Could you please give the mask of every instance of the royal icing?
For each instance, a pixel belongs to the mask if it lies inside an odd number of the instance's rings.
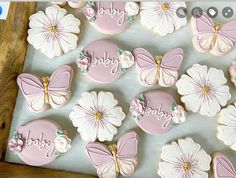
[[[91,79],[99,83],[110,83],[120,78],[121,74],[134,65],[134,58],[131,52],[127,51],[120,50],[118,46],[114,43],[110,41],[106,40],[99,40],[93,42],[86,47],[81,51],[77,60],[76,63],[78,67],[82,72],[87,74]]]
[[[81,136],[84,141],[89,141],[93,142],[98,139],[100,141],[112,141],[113,137],[117,132],[117,127],[121,126],[122,121],[125,119],[125,113],[123,112],[121,107],[117,106],[118,102],[114,97],[112,93],[106,92],[101,91],[97,93],[94,91],[90,92],[86,92],[82,93],[78,103],[74,108],[74,111],[70,113],[70,118],[73,124],[77,129]]]
[[[158,173],[161,177],[162,178],[169,178],[173,177],[184,178],[193,178],[198,177],[205,178],[209,177],[207,171],[211,170],[210,169],[211,156],[206,153],[197,142],[196,144],[190,137],[186,137],[188,138],[179,139],[163,146],[162,149],[161,157],[161,161],[159,162],[159,166]]]
[[[129,24],[131,22],[132,22],[135,17],[138,13],[139,11],[139,7],[137,3],[133,2],[124,2],[118,1],[120,2],[113,2],[99,1],[97,2],[88,2],[86,7],[84,9],[84,14],[89,20],[95,28],[99,31],[103,33],[112,34],[119,33],[125,30]]]
[[[37,119],[39,120],[34,120],[18,128],[14,135],[12,139],[10,139],[8,145],[10,150],[18,154],[22,161],[23,161],[27,164],[34,166],[40,166],[45,165],[53,161],[60,155],[68,151],[71,147],[71,140],[65,135],[60,126],[56,123],[52,121],[44,119]]]
[[[145,26],[145,27],[162,36],[172,33],[176,30],[180,29],[182,26],[186,25],[187,21],[186,17],[182,18],[178,17],[176,12],[178,8],[186,8],[186,6],[185,2],[158,2],[152,1],[154,2],[141,2],[140,6],[141,10],[140,12],[141,18],[141,24]]]
[[[187,110],[190,110],[194,112],[198,112],[203,115],[210,117],[214,116],[220,111],[221,107],[226,106],[227,102],[231,97],[231,95],[229,92],[229,87],[225,85],[227,81],[224,75],[223,71],[215,68],[209,68],[204,65],[195,64],[187,70],[187,74],[183,74],[180,79],[176,82],[176,86],[179,94],[182,95],[181,100],[185,105]]]
[[[148,51],[143,48],[136,48],[133,52],[133,54],[135,58],[136,63],[136,67],[138,78],[141,84],[148,87],[155,85],[158,83],[160,86],[167,87],[174,85],[178,78],[178,70],[181,66],[184,54],[183,50],[180,48],[176,48],[169,51],[163,56],[164,57],[160,56],[153,57]]]
[[[231,77],[231,81],[236,87],[236,60],[234,61],[233,61],[231,66],[230,67],[229,72]]]
[[[28,108],[34,112],[42,112],[48,109],[49,104],[51,107],[56,109],[62,107],[67,103],[70,98],[71,93],[70,89],[72,81],[73,75],[73,70],[70,66],[66,65],[59,67],[50,77],[44,77],[40,78],[34,75],[28,74],[29,73],[24,73],[20,74],[17,78],[17,83],[20,89],[26,100]]]
[[[153,135],[162,134],[168,132],[173,126],[175,122],[177,124],[180,123],[185,121],[186,114],[182,106],[177,105],[173,97],[167,93],[160,91],[150,91],[152,92],[148,92],[141,94],[135,98],[130,102],[130,107],[129,109],[138,126],[146,132]]]

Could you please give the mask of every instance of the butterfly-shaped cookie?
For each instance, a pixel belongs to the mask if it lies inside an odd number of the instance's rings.
[[[198,18],[192,17],[191,21],[193,33],[193,39],[192,39],[194,47],[200,52],[204,53],[209,52],[214,55],[219,56],[223,55],[231,51],[235,42],[236,42],[236,20],[234,21],[229,22],[223,25],[213,22],[213,20],[205,13],[204,12],[202,16]]]
[[[141,83],[145,86],[152,86],[158,83],[160,86],[167,87],[174,85],[178,78],[178,70],[181,66],[184,54],[183,50],[180,48],[176,48],[169,51],[163,56],[164,57],[160,56],[153,57],[148,51],[143,48],[136,48],[133,52],[136,62],[136,67],[138,74],[138,78]]]
[[[213,161],[214,171],[215,178],[235,178],[236,176],[236,172],[235,168],[229,159],[223,155],[222,155],[218,153],[214,156],[214,157]]]
[[[116,178],[120,172],[123,176],[131,176],[134,172],[138,163],[137,160],[138,137],[138,136],[136,132],[132,131],[130,131],[123,136],[119,139],[117,144],[114,144],[107,146],[103,144],[99,143],[88,143],[86,147],[86,152],[93,165],[94,165],[97,170],[97,173],[100,178]]]
[[[49,105],[53,108],[59,108],[65,105],[68,101],[70,97],[70,89],[72,81],[73,74],[73,70],[70,66],[66,65],[64,65],[55,71],[51,76],[52,77],[44,77],[40,78],[34,75],[33,75],[26,73],[20,74],[17,78],[17,83],[25,98],[27,103],[27,105],[32,111],[37,112],[41,112],[46,110],[48,105]]]

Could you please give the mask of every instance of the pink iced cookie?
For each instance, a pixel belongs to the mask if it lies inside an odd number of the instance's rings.
[[[152,92],[148,92],[141,94],[137,97],[132,100],[130,104],[130,109],[129,109],[132,114],[133,117],[140,128],[146,132],[153,135],[163,134],[167,132],[173,127],[174,123],[178,124],[186,121],[185,120],[186,115],[184,110],[182,106],[176,104],[176,103],[173,97],[167,93],[162,91],[150,91]]]
[[[103,33],[110,34],[114,34],[119,33],[125,30],[134,19],[138,13],[139,11],[139,6],[137,3],[133,2],[124,2],[120,1],[116,2],[99,1],[97,2],[88,2],[85,8],[84,9],[84,14],[89,20],[92,25],[99,31]]]
[[[25,98],[27,103],[27,106],[34,112],[42,112],[48,109],[48,106],[52,106],[51,107],[56,109],[66,105],[71,96],[71,89],[70,91],[73,75],[73,70],[70,66],[66,65],[64,65],[57,69],[50,77],[46,76],[47,77],[41,77],[41,78],[31,74],[26,73],[20,74],[17,78],[17,83]]]
[[[228,158],[223,155],[219,153],[217,153],[214,157],[213,161],[213,165],[214,173],[215,178],[235,178],[236,176],[236,171],[234,166]]]
[[[82,72],[87,74],[89,78],[99,83],[110,83],[120,78],[121,74],[127,70],[129,68],[133,66],[134,62],[134,57],[131,52],[127,51],[123,51],[114,43],[108,40],[98,40],[93,42],[87,46],[80,52],[79,57],[76,62],[78,67],[79,68],[80,68]]]
[[[71,144],[71,140],[66,136],[61,128],[56,122],[44,119],[39,119],[30,122],[18,128],[13,137],[9,141],[9,149],[15,153],[17,153],[21,160],[25,162],[26,164],[34,166],[40,166],[48,164],[55,160],[59,156],[63,153],[68,152],[71,147],[70,142]]]
[[[94,166],[97,170],[97,173],[100,178],[116,178],[120,173],[124,176],[130,176],[134,173],[138,163],[137,157],[138,147],[138,136],[136,132],[132,131],[130,131],[124,135],[118,140],[117,144],[112,144],[108,146],[105,145],[100,143],[92,143],[87,144],[86,148],[86,152],[89,158]]]

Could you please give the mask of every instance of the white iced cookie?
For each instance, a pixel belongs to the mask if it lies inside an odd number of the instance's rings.
[[[114,97],[112,93],[100,91],[99,93],[93,92],[86,92],[82,93],[78,103],[74,108],[74,111],[70,113],[70,118],[73,124],[77,129],[81,136],[84,141],[93,142],[98,139],[100,141],[112,141],[113,137],[117,132],[117,127],[121,126],[122,121],[125,119],[125,113],[123,112],[121,107],[117,106],[118,102]]]
[[[226,108],[222,109],[220,116],[218,120],[217,135],[218,139],[222,141],[232,149],[236,151],[236,136],[235,138],[236,132],[236,106],[234,105],[230,105]]]
[[[51,6],[45,9],[45,13],[41,11],[39,11],[31,16],[30,15],[29,21],[30,19],[29,25],[30,29],[28,31],[28,36],[27,41],[36,49],[40,50],[44,54],[51,58],[62,55],[63,53],[67,53],[77,47],[78,36],[77,35],[80,31],[80,20],[76,18],[71,14],[67,14],[67,10],[63,9],[56,5]]]
[[[182,18],[178,17],[176,13],[177,9],[181,7],[185,8],[186,6],[185,2],[157,2],[153,1],[155,2],[141,2],[141,6],[140,4],[141,10],[140,14],[141,16],[141,24],[145,26],[145,27],[162,36],[172,33],[176,30],[180,29],[182,26],[186,25],[187,21],[186,17]]]
[[[185,102],[186,109],[194,112],[198,112],[203,115],[210,117],[214,116],[220,111],[221,107],[226,106],[227,102],[231,97],[231,95],[229,91],[229,87],[225,85],[227,81],[224,75],[223,71],[215,68],[209,68],[204,65],[195,64],[187,70],[187,74],[183,74],[180,79],[176,82],[176,86],[179,94],[182,95],[181,100],[184,104]]]
[[[68,4],[71,8],[77,8],[75,9],[80,8],[81,8],[86,5],[86,1],[79,0],[77,1],[67,1],[69,2],[63,1],[53,1],[52,4],[56,4],[62,7],[66,6],[67,2]]]
[[[169,144],[167,144],[162,147],[161,160],[159,163],[159,167],[158,174],[163,178],[208,178],[208,173],[207,173],[210,169],[211,156],[206,153],[201,147],[198,143],[196,143],[189,137],[183,139],[179,139]]]

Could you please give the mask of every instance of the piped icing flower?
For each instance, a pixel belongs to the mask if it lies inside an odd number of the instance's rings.
[[[17,132],[15,132],[13,138],[10,139],[8,143],[8,146],[11,152],[12,151],[13,153],[17,153],[16,154],[22,151],[22,146],[23,148],[24,143],[22,139],[22,135]]]
[[[51,6],[45,9],[45,13],[40,11],[30,16],[28,35],[27,41],[36,49],[40,50],[44,54],[51,58],[62,55],[63,53],[67,53],[77,47],[78,36],[77,35],[80,31],[80,20],[76,18],[71,14],[67,14],[67,10],[63,9],[56,5]]]
[[[139,12],[139,7],[138,3],[134,2],[126,2],[125,7],[125,11],[127,12],[128,16],[128,21],[132,22],[133,21],[133,17],[137,16]]]
[[[90,1],[89,1],[84,9],[84,15],[90,20],[88,21],[92,22],[96,20],[95,14],[96,16],[96,6],[94,2]]]
[[[79,57],[76,62],[76,63],[78,67],[79,68],[80,68],[83,73],[87,72],[89,67],[91,63],[91,59],[90,58],[87,54],[86,52],[82,51],[81,51],[79,55]]]
[[[93,142],[98,139],[100,141],[112,141],[113,137],[117,132],[117,127],[119,127],[125,118],[125,113],[123,112],[121,107],[117,106],[118,102],[114,98],[113,94],[109,92],[105,92],[101,91],[98,93],[94,92],[86,92],[82,93],[81,97],[79,100],[78,105],[74,106],[74,111],[70,113],[70,118],[74,126],[77,127],[77,130],[80,134],[83,140]]]
[[[122,70],[125,70],[133,66],[134,64],[134,58],[133,54],[129,51],[127,51],[119,50],[118,53],[118,55],[120,62]]]
[[[158,174],[163,178],[208,178],[208,173],[206,172],[210,170],[210,168],[211,156],[209,155],[202,149],[200,145],[194,142],[191,138],[187,137],[188,138],[180,139],[169,144],[167,144],[162,147],[161,160],[159,163],[159,167]]]
[[[184,108],[180,105],[172,104],[171,108],[172,110],[172,116],[173,116],[172,118],[173,122],[177,124],[182,123],[186,121],[186,113]]]
[[[141,10],[140,14],[141,16],[141,24],[162,36],[164,36],[170,33],[172,33],[176,30],[180,29],[182,26],[186,25],[187,21],[186,16],[185,18],[181,18],[177,16],[176,12],[178,8],[183,7],[181,8],[185,8],[186,6],[185,2],[156,2],[152,1],[154,2],[141,2],[141,6],[140,4]]]
[[[133,117],[138,118],[144,114],[146,106],[145,101],[145,99],[143,95],[141,94],[138,98],[134,98],[130,103],[129,111],[131,112]]]
[[[59,155],[62,153],[65,153],[69,151],[71,148],[71,139],[67,137],[68,136],[64,134],[64,131],[58,129],[56,135],[57,133],[57,136],[54,141],[55,148],[57,152],[55,153]]]
[[[219,70],[215,68],[208,68],[207,66],[196,64],[195,63],[192,67],[187,70],[187,74],[183,74],[176,84],[177,89],[179,94],[182,95],[181,100],[185,105],[187,110],[190,110],[194,112],[200,112],[200,114],[212,117],[214,116],[220,111],[221,107],[225,106],[227,102],[231,97],[231,95],[229,92],[229,87],[225,85],[227,81],[222,70]]]

